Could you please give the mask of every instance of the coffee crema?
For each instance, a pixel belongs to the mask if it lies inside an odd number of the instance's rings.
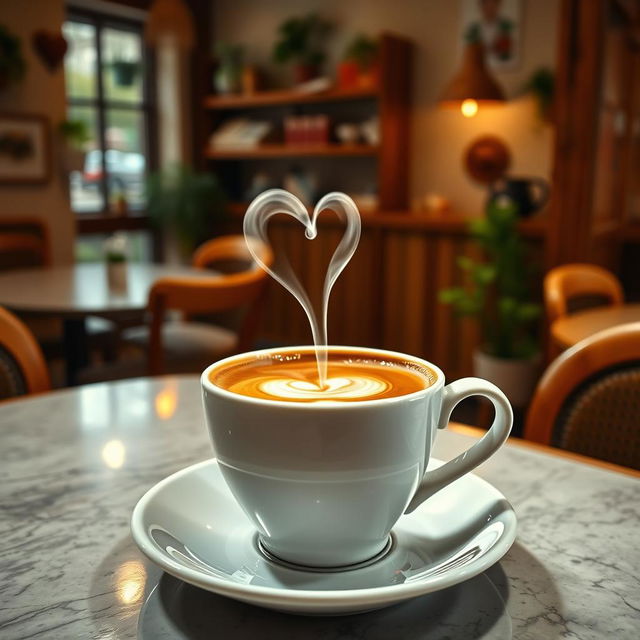
[[[310,350],[272,352],[260,357],[249,357],[215,367],[209,374],[209,380],[215,385],[233,393],[260,399],[305,403],[318,402],[353,402],[398,397],[426,389],[436,382],[437,376],[434,371],[418,363],[393,357],[382,357],[374,353],[331,350],[328,355],[327,380],[323,389],[318,384],[318,373],[315,352]]]

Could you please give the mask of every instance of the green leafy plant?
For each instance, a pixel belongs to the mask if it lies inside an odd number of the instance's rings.
[[[370,68],[376,60],[378,53],[378,43],[376,39],[359,33],[347,46],[343,57],[344,61],[351,61],[356,63],[361,70],[366,70]]]
[[[452,305],[459,315],[476,317],[480,325],[482,337],[482,349],[490,355],[501,358],[527,358],[533,356],[537,350],[534,334],[536,322],[541,312],[540,305],[531,302],[529,288],[531,273],[525,260],[525,250],[517,228],[518,218],[516,205],[507,199],[499,199],[488,204],[485,218],[471,222],[470,229],[473,237],[483,249],[486,259],[481,262],[462,255],[458,260],[458,265],[468,276],[470,283],[468,287],[456,287],[442,290],[439,297],[442,302]]]
[[[91,138],[86,122],[82,120],[77,120],[70,119],[61,122],[58,127],[58,131],[64,139],[72,148],[83,149],[86,144]]]
[[[274,45],[273,54],[274,60],[279,63],[285,63],[292,60],[298,63],[313,66],[318,66],[324,61],[325,55],[323,48],[326,37],[332,30],[332,23],[322,19],[314,12],[302,17],[291,18],[282,23],[278,29],[278,39]]]
[[[155,227],[166,228],[175,233],[185,254],[190,254],[197,245],[206,238],[210,232],[213,221],[224,214],[226,197],[216,177],[209,173],[198,173],[189,167],[178,165],[150,175],[146,183],[147,210]]]
[[[0,89],[20,81],[24,76],[26,68],[26,64],[23,57],[21,47],[21,42],[19,38],[11,33],[6,27],[0,24]]]
[[[523,87],[524,91],[533,95],[538,103],[539,112],[542,119],[550,119],[552,109],[554,100],[555,88],[555,77],[553,71],[547,68],[542,67],[533,72],[529,79]]]

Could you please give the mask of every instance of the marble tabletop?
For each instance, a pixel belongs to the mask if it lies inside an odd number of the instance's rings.
[[[263,610],[202,591],[161,573],[135,547],[129,532],[129,516],[138,499],[162,477],[212,455],[203,420],[198,378],[191,376],[91,385],[0,405],[0,638],[85,639],[254,638],[361,639],[484,638],[618,640],[637,638],[640,627],[640,479],[511,443],[476,471],[503,492],[515,507],[519,520],[518,539],[502,561],[484,574],[455,587],[377,612],[336,618],[307,618]],[[439,434],[434,455],[444,460],[471,445],[473,437],[447,430]]]

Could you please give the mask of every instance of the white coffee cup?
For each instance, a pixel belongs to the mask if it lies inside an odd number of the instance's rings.
[[[301,403],[261,399],[230,392],[210,382],[210,372],[249,358],[312,349],[312,347],[291,347],[252,352],[226,358],[205,369],[201,378],[206,418],[220,469],[238,503],[257,528],[262,546],[275,557],[290,563],[313,567],[337,567],[364,562],[382,552],[388,545],[390,531],[403,512],[409,513],[435,493],[488,459],[506,440],[512,427],[512,409],[505,395],[493,383],[477,378],[464,378],[445,385],[444,375],[438,367],[419,358],[382,350],[353,347],[328,347],[376,358],[399,358],[432,370],[438,378],[428,388],[405,395],[383,399],[336,403]],[[425,472],[437,430],[446,428],[453,408],[463,399],[476,395],[488,398],[495,407],[495,419],[489,431],[467,451],[437,469]]]

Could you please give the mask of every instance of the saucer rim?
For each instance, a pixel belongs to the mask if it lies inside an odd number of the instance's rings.
[[[134,508],[130,523],[133,540],[147,558],[175,577],[200,588],[233,598],[272,607],[290,605],[327,607],[332,606],[343,608],[347,605],[378,605],[389,604],[448,588],[472,578],[486,570],[500,560],[509,550],[516,538],[517,532],[517,518],[513,507],[503,494],[490,483],[473,473],[469,473],[462,477],[470,476],[509,507],[505,511],[513,520],[512,527],[505,526],[504,533],[494,546],[476,562],[455,571],[432,577],[427,581],[410,584],[400,584],[340,590],[292,590],[276,587],[236,583],[213,576],[205,575],[171,560],[151,542],[149,534],[145,530],[143,517],[147,506],[165,486],[208,465],[218,466],[217,458],[213,457],[182,469],[159,481],[142,496]],[[443,464],[440,460],[432,458],[431,462]]]

